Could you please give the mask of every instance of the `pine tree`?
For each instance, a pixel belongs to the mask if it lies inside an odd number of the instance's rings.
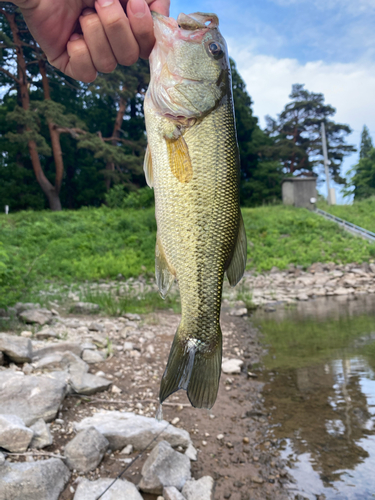
[[[353,131],[348,125],[335,123],[331,118],[336,112],[335,108],[325,103],[323,94],[310,92],[300,84],[294,84],[290,96],[291,100],[276,120],[267,116],[267,132],[269,136],[274,138],[275,142],[267,151],[270,156],[281,161],[284,166],[284,173],[291,175],[304,172],[313,172],[314,167],[322,163],[321,123],[324,122],[326,131],[328,154],[330,162],[329,168],[334,181],[341,184],[345,184],[345,180],[340,174],[340,167],[344,157],[357,150],[353,146],[346,143],[346,136]]]
[[[370,135],[369,130],[365,124],[364,126],[361,134],[360,155],[360,159],[368,157],[370,152],[373,147],[372,139]]]

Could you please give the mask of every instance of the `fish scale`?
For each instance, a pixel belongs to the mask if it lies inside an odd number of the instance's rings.
[[[172,393],[181,388],[186,389],[190,400],[194,406],[211,408],[216,398],[221,369],[222,338],[219,320],[224,273],[233,259],[237,262],[237,249],[242,219],[239,204],[239,158],[232,101],[229,63],[221,64],[219,73],[214,63],[207,73],[219,75],[224,83],[215,89],[214,96],[221,96],[212,109],[186,126],[180,111],[177,119],[162,111],[155,103],[156,77],[152,70],[156,55],[151,54],[151,83],[145,102],[145,110],[148,144],[152,166],[153,187],[155,191],[155,211],[157,223],[157,281],[164,294],[171,282],[164,286],[163,280],[169,275],[177,278],[181,297],[181,321],[172,346],[167,367],[162,380],[160,395],[161,402]],[[175,169],[174,157],[177,163],[181,156],[193,175],[183,176],[180,167]],[[184,68],[189,62],[186,58],[187,50],[179,42],[178,53],[174,55],[173,64],[177,65],[179,61],[177,55],[182,53]],[[225,43],[217,29],[209,32],[209,37],[202,32],[202,43],[215,37]],[[182,102],[185,107],[190,87],[186,86]],[[191,99],[203,93],[194,89]],[[163,266],[163,274],[158,275],[158,266]],[[160,73],[166,74],[167,61]],[[194,53],[207,53],[194,47]],[[244,269],[246,255],[240,263]],[[170,150],[170,140],[176,141]],[[156,29],[156,47],[158,43],[158,33]],[[194,68],[198,67],[195,59]],[[177,93],[173,92],[174,100]]]

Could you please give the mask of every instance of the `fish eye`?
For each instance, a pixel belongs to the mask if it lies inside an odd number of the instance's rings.
[[[216,58],[218,58],[222,56],[224,52],[223,51],[221,44],[217,42],[213,42],[208,45],[209,52]]]

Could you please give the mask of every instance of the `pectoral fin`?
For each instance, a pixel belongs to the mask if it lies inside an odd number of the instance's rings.
[[[247,255],[247,241],[245,229],[241,212],[240,215],[240,221],[239,228],[236,245],[233,254],[231,261],[226,271],[227,277],[231,286],[235,286],[241,279],[244,273],[246,267]]]
[[[159,239],[157,237],[155,252],[155,275],[156,281],[161,297],[165,299],[174,280],[174,276],[171,271],[166,259],[165,255],[164,250]]]
[[[152,159],[149,145],[147,146],[144,159],[144,171],[147,185],[151,188],[153,188],[153,178]]]
[[[176,139],[170,139],[166,138],[171,170],[174,176],[182,183],[186,183],[190,181],[193,176],[193,172],[192,165],[189,153],[188,147],[182,135],[181,135]]]

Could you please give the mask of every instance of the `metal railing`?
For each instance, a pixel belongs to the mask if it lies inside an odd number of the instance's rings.
[[[375,233],[367,230],[356,225],[324,211],[320,209],[316,208],[315,212],[329,220],[334,221],[344,229],[349,232],[357,236],[359,236],[372,242],[375,242]]]

